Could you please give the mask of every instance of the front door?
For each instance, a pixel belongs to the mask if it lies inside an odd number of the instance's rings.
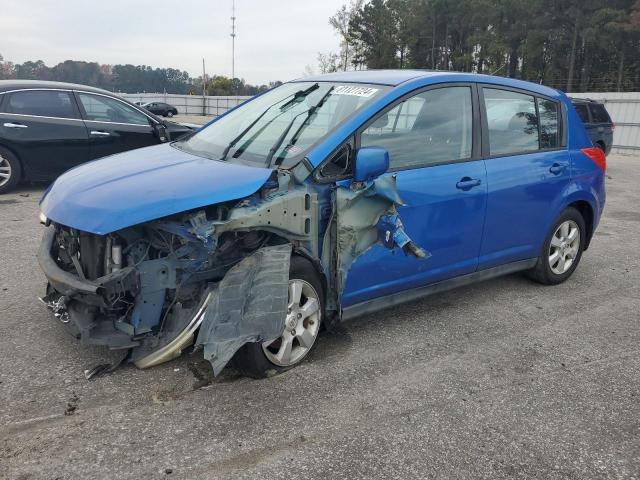
[[[340,304],[345,307],[374,298],[476,271],[485,215],[487,186],[484,162],[480,157],[479,131],[474,132],[474,119],[478,111],[474,87],[465,83],[428,89],[402,100],[370,122],[360,136],[360,146],[376,146],[385,148],[390,153],[390,172],[386,175],[396,175],[399,194],[405,204],[398,210],[406,231],[415,244],[432,254],[428,259],[418,259],[399,250],[389,250],[377,244],[359,257],[350,267]]]
[[[150,118],[124,102],[108,96],[83,92],[76,92],[89,134],[90,144],[90,155],[92,159],[98,158],[117,153],[160,143],[152,126]]]
[[[60,90],[21,90],[4,94],[0,116],[0,140],[17,155],[26,171],[26,177],[35,180],[42,180],[54,178],[66,170],[89,160],[89,144],[87,132],[71,92]]]

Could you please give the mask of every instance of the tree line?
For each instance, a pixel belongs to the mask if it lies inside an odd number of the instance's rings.
[[[203,77],[192,78],[187,72],[172,68],[154,68],[144,65],[106,65],[95,62],[68,60],[51,67],[47,66],[42,60],[32,61],[16,64],[6,60],[0,54],[0,79],[22,79],[65,82],[81,84],[105,89],[110,91],[128,93],[157,93],[202,95],[203,89]],[[205,88],[207,95],[217,95],[221,96],[232,95],[254,95],[278,84],[276,81],[267,85],[252,85],[239,78],[233,79],[218,75],[206,78]]]
[[[490,0],[352,0],[330,18],[329,22],[341,39],[340,52],[321,53],[317,56],[321,72],[352,69],[403,68],[433,69],[494,74],[541,83],[570,92],[615,90],[620,91],[640,90],[640,0]]]

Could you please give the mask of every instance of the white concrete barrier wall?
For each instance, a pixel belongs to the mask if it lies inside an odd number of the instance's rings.
[[[616,126],[614,132],[614,143],[612,152],[617,153],[637,154],[640,149],[640,92],[588,92],[586,93],[573,93],[567,94],[571,97],[580,98],[589,98],[603,103]]]
[[[180,95],[145,93],[131,94],[123,93],[117,94],[131,102],[142,102],[146,103],[155,101],[169,103],[177,108],[179,115],[205,115],[214,117],[223,113],[250,98],[249,96],[212,96]]]

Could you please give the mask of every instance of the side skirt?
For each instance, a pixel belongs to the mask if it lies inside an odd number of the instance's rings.
[[[399,292],[382,297],[373,299],[344,308],[341,317],[342,321],[395,306],[427,296],[470,284],[508,274],[533,268],[536,264],[538,258],[533,258],[502,265],[449,279],[425,286]]]

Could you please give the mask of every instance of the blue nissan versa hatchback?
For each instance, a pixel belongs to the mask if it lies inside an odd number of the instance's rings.
[[[475,281],[522,270],[545,285],[560,284],[573,274],[599,223],[605,200],[603,150],[594,148],[568,97],[557,90],[517,80],[472,74],[402,70],[338,73],[289,82],[248,101],[178,141],[103,158],[68,171],[50,187],[41,200],[41,221],[46,227],[38,257],[49,283],[43,301],[80,342],[122,350],[124,358],[143,368],[169,360],[191,345],[202,349],[217,375],[230,360],[241,371],[255,378],[299,364],[314,346],[321,326]]]

